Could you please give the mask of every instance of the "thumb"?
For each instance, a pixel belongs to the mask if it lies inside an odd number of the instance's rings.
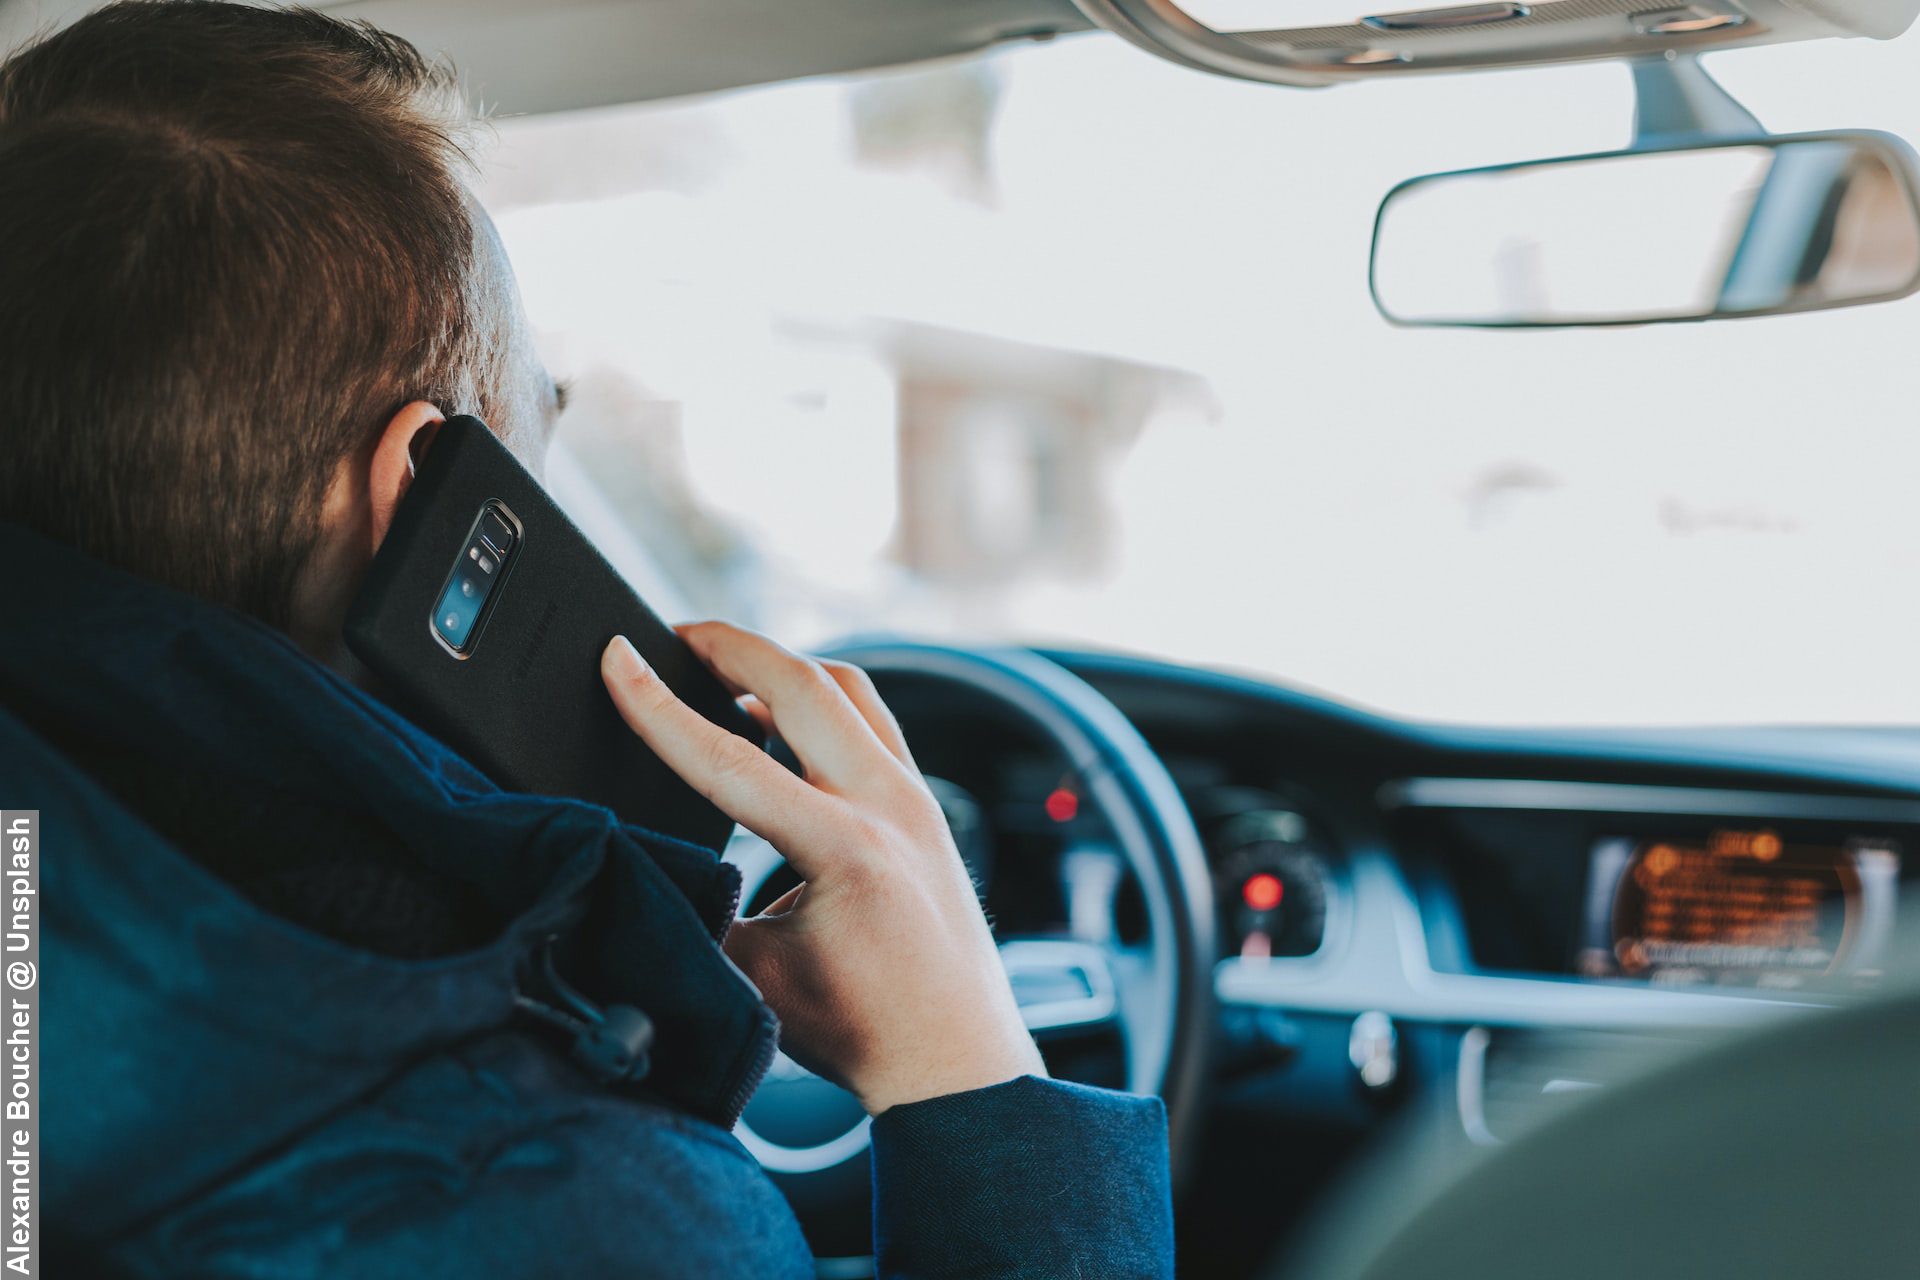
[[[780,937],[779,919],[775,916],[762,916],[736,921],[727,934],[723,946],[726,955],[760,991],[763,998],[777,1009],[786,983],[784,979],[784,939]]]

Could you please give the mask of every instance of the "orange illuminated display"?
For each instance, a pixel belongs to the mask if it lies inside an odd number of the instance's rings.
[[[1846,950],[1850,909],[1859,892],[1858,874],[1844,849],[1812,845],[1787,845],[1779,834],[1765,830],[1719,830],[1702,840],[1650,842],[1636,850],[1616,894],[1613,912],[1613,955],[1624,974],[1650,974],[1657,971],[1815,973],[1832,971]]]
[[[1784,847],[1780,837],[1775,832],[1763,830],[1757,831],[1724,830],[1713,833],[1708,847],[1716,855],[1728,858],[1750,857],[1763,862],[1771,862],[1779,857]]]
[[[1284,894],[1284,883],[1276,876],[1269,873],[1261,873],[1250,877],[1243,886],[1243,898],[1248,907],[1256,911],[1269,911],[1279,906]]]

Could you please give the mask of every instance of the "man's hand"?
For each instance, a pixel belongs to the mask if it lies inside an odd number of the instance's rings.
[[[761,990],[784,1024],[783,1046],[798,1062],[853,1091],[872,1115],[897,1105],[1046,1073],[1020,1015],[968,875],[938,806],[914,764],[898,725],[862,670],[845,664],[807,660],[756,634],[717,622],[681,627],[680,634],[754,715],[786,741],[805,768],[802,780],[752,744],[710,722],[679,700],[620,636],[603,653],[602,675],[623,718],[661,759],[740,824],[770,842],[806,881],[759,916],[737,923],[726,950]]]

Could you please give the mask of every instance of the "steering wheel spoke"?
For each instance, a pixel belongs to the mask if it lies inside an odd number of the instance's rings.
[[[1035,1035],[1072,1030],[1086,1030],[1116,1021],[1119,1005],[1108,949],[1098,945],[1065,939],[1011,939],[1000,944],[1000,956],[1025,1024]]]

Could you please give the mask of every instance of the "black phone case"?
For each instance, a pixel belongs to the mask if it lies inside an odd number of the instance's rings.
[[[612,637],[624,633],[674,692],[708,719],[759,744],[760,728],[674,632],[646,605],[480,420],[456,416],[440,426],[350,609],[345,633],[349,649],[384,683],[399,709],[468,758],[507,790],[578,798],[606,805],[625,820],[719,851],[732,831],[732,821],[650,752],[616,712],[600,676],[600,655]],[[499,502],[520,526],[520,538],[462,656],[445,646],[433,628],[439,597],[483,506]]]

